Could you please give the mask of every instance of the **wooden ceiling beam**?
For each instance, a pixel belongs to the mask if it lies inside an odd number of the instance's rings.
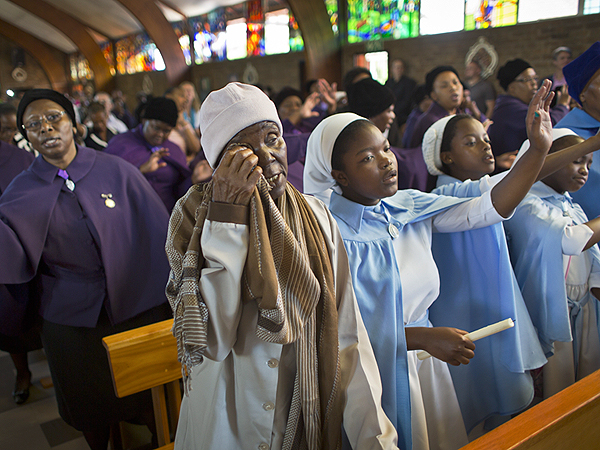
[[[70,15],[58,9],[52,5],[42,0],[10,0],[11,2],[27,11],[45,21],[59,30],[64,34],[76,45],[87,60],[94,73],[95,84],[98,90],[106,90],[112,81],[112,76],[110,72],[110,67],[103,54],[99,46],[90,34],[86,26]]]
[[[307,78],[324,78],[331,82],[339,80],[341,68],[340,46],[333,32],[327,11],[323,0],[287,0],[290,8],[297,21],[303,37],[307,57],[306,66],[306,72]]]
[[[68,84],[68,80],[65,68],[64,63],[56,59],[56,52],[61,52],[37,38],[7,22],[0,19],[0,33],[30,54],[40,65],[46,74],[53,89],[62,92],[66,92]]]

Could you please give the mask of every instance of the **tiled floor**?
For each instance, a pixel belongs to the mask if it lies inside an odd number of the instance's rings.
[[[15,370],[9,354],[0,351],[0,450],[90,450],[81,433],[68,425],[59,416],[53,387],[43,388],[41,381],[50,381],[50,375],[46,359],[42,349],[29,353],[29,361],[33,385],[30,389],[30,397],[27,402],[21,405],[15,405],[11,394],[14,386]],[[150,448],[145,443],[150,441],[150,434],[146,427],[127,425],[124,438],[126,447],[140,450]]]
[[[14,384],[15,370],[8,353],[0,352],[0,449],[23,450],[89,450],[82,434],[68,425],[59,417],[53,387],[44,388],[39,381],[43,379],[48,380],[50,375],[45,356],[42,350],[29,353],[29,360],[33,386],[30,389],[30,399],[22,405],[15,405],[11,395]]]

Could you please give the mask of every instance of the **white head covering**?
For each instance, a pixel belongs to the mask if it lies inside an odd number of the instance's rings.
[[[429,173],[435,176],[444,175],[442,162],[440,157],[442,140],[445,128],[450,119],[456,115],[449,115],[437,121],[428,128],[424,135],[422,143],[422,149],[423,157]]]
[[[234,82],[221,89],[211,92],[202,104],[200,112],[201,145],[208,162],[213,169],[216,165],[218,158],[225,146],[237,133],[250,126],[263,121],[271,121],[276,123],[281,133],[284,133],[275,105],[265,93],[255,86]]]
[[[578,136],[576,133],[569,129],[565,128],[553,128],[552,131],[553,142],[562,137],[567,136],[573,135],[574,136]],[[530,141],[526,140],[522,145],[511,167],[511,169],[514,165],[523,155],[530,147]]]
[[[321,121],[312,132],[308,140],[303,179],[303,185],[304,193],[314,195],[328,205],[332,188],[341,194],[331,173],[332,169],[331,161],[334,145],[337,138],[344,129],[351,123],[358,120],[368,120],[354,113],[339,113],[328,117]]]

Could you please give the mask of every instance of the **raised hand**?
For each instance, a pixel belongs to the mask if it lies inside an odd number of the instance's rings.
[[[317,82],[318,91],[322,100],[328,105],[328,113],[332,114],[336,111],[337,107],[337,100],[336,96],[337,90],[337,83],[329,84],[326,79],[321,78]]]
[[[302,119],[306,119],[311,117],[315,117],[319,115],[318,111],[314,111],[314,108],[319,104],[320,100],[318,92],[314,92],[307,97],[302,106],[300,110],[300,115]]]
[[[552,124],[549,111],[551,102],[555,94],[551,90],[551,81],[546,79],[532,99],[529,105],[526,120],[526,124],[527,134],[531,144],[531,149],[547,152],[552,144]]]
[[[242,205],[248,205],[252,196],[255,187],[262,174],[262,168],[258,166],[259,159],[252,149],[243,144],[237,143],[232,143],[226,149],[220,162],[213,175],[213,188],[212,201],[218,202]]]

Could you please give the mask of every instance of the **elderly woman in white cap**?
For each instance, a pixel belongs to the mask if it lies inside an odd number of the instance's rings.
[[[343,428],[353,448],[396,449],[396,433],[381,407],[381,388],[377,366],[355,299],[346,256],[336,223],[320,201],[299,194],[287,181],[286,147],[275,105],[256,87],[239,83],[232,83],[208,96],[200,109],[202,145],[209,163],[216,169],[210,184],[192,187],[173,209],[166,247],[172,270],[166,292],[174,312],[174,328],[180,359],[184,368],[186,395],[183,400],[175,444],[176,449],[332,449],[341,448]]]
[[[329,208],[337,220],[348,254],[357,298],[380,368],[384,394],[383,403],[384,409],[397,428],[401,447],[417,449],[442,448],[458,448],[467,443],[467,435],[446,362],[454,365],[467,364],[474,355],[475,344],[464,336],[468,331],[447,327],[433,327],[428,318],[428,309],[437,297],[439,286],[437,267],[431,252],[432,231],[453,232],[487,226],[507,218],[535,180],[550,145],[550,129],[547,104],[543,100],[550,86],[544,85],[530,108],[528,120],[538,139],[521,164],[525,170],[508,185],[491,189],[479,197],[467,199],[423,193],[415,190],[397,190],[396,161],[385,138],[373,124],[358,115],[344,114],[331,116],[318,125],[309,139],[304,184],[306,193],[319,193],[332,188]],[[415,353],[406,350],[424,349],[436,358],[419,361]],[[405,403],[410,389],[410,407]]]

